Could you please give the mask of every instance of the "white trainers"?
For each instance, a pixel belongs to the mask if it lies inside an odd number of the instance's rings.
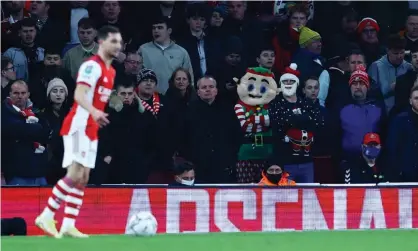
[[[35,221],[35,225],[42,230],[48,235],[56,238],[60,238],[60,236],[56,228],[56,221],[53,219],[49,219],[45,217],[39,216],[38,216]]]
[[[87,238],[90,236],[81,232],[75,227],[72,227],[66,230],[62,230],[61,228],[61,232],[59,234],[60,237],[65,236],[67,236],[77,238]]]

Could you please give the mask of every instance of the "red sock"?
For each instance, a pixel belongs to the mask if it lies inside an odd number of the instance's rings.
[[[66,177],[65,177],[60,180],[57,183],[54,187],[52,191],[52,193],[48,200],[47,205],[42,213],[42,216],[52,218],[54,217],[56,211],[59,209],[62,202],[72,190],[72,182],[70,178]]]
[[[84,193],[84,187],[74,187],[72,190],[65,199],[66,203],[64,213],[65,213],[62,226],[64,230],[75,226],[75,221],[79,213],[82,204]]]

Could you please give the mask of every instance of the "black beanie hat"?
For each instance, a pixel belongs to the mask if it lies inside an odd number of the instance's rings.
[[[158,85],[157,77],[154,71],[153,70],[144,68],[145,69],[140,70],[137,76],[137,81],[138,85],[141,81],[148,79],[150,79],[154,80]]]

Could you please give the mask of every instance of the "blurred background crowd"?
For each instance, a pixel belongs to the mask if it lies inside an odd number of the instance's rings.
[[[353,2],[349,1],[306,1],[296,2],[284,1],[157,1],[153,2],[91,1],[2,1],[1,46],[2,53],[1,66],[2,108],[1,116],[2,156],[2,184],[37,185],[55,184],[66,172],[62,167],[63,143],[59,133],[62,121],[72,105],[77,71],[83,60],[97,53],[96,30],[107,24],[119,27],[123,38],[123,52],[112,62],[116,70],[115,93],[123,102],[123,107],[118,107],[111,100],[107,109],[111,123],[101,130],[96,167],[91,174],[90,184],[159,184],[176,183],[186,185],[197,183],[256,183],[265,178],[276,184],[275,174],[289,176],[297,183],[337,183],[418,182],[418,1]],[[297,95],[291,99],[279,94],[274,102],[280,118],[287,129],[294,127],[295,116],[307,116],[303,126],[309,126],[315,140],[303,156],[295,157],[285,147],[291,147],[281,134],[282,130],[274,131],[271,143],[276,147],[272,155],[251,164],[259,169],[245,169],[238,160],[238,152],[246,137],[234,111],[238,98],[235,79],[244,75],[248,67],[263,67],[273,72],[277,83],[285,70],[291,63],[296,63],[300,72]]]

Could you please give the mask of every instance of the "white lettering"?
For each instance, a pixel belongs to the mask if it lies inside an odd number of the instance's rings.
[[[295,229],[276,229],[276,203],[293,203],[298,202],[298,189],[263,189],[262,192],[262,231],[292,231]]]
[[[203,189],[167,189],[167,205],[166,230],[167,233],[180,233],[180,209],[181,202],[196,202],[196,218],[195,231],[189,231],[192,232],[196,232],[205,233],[209,232],[209,220],[210,214],[209,201],[209,195],[207,191]],[[188,221],[195,220],[193,219],[181,219],[185,222]]]
[[[303,223],[302,230],[314,230],[319,229],[321,230],[328,229],[328,227],[325,219],[319,202],[317,198],[315,190],[311,189],[303,189],[302,212],[303,210],[302,217],[302,225]]]
[[[345,189],[334,189],[334,228],[332,229],[347,229],[347,190]]]
[[[385,214],[382,203],[381,194],[379,189],[374,189],[370,188],[365,190],[365,193],[359,228],[362,229],[370,229],[372,220],[373,218],[374,222],[375,228],[386,228]]]
[[[409,229],[413,228],[412,221],[413,216],[412,213],[412,190],[410,189],[398,189],[399,209],[399,228]]]
[[[149,194],[147,189],[134,189],[133,192],[130,206],[127,220],[126,221],[125,234],[127,233],[129,220],[131,216],[139,212],[151,212],[151,208],[149,198]]]
[[[243,218],[246,220],[255,220],[257,216],[256,214],[257,210],[256,205],[256,194],[253,190],[249,189],[224,189],[217,192],[215,196],[215,203],[214,207],[215,211],[215,225],[219,228],[221,232],[240,232],[240,230],[232,223],[228,217],[228,206],[229,202],[243,202]]]

